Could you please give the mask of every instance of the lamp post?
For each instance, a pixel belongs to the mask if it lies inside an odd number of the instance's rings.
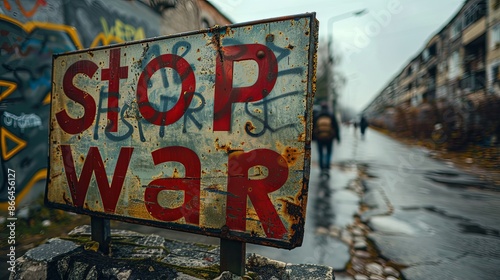
[[[337,103],[335,94],[333,89],[333,54],[332,50],[333,33],[333,29],[329,29],[332,27],[333,23],[342,20],[352,17],[361,16],[367,13],[367,9],[360,9],[362,10],[353,11],[342,14],[329,18],[327,24],[328,32],[328,65],[327,88],[328,92],[327,95],[328,103],[332,105],[332,109],[335,113]]]

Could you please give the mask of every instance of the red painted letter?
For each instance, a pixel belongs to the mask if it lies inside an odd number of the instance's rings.
[[[201,165],[197,154],[185,147],[177,146],[171,146],[158,149],[152,152],[153,161],[155,165],[170,161],[182,163],[185,169],[185,178],[164,178],[153,180],[146,189],[145,194],[145,201],[146,207],[151,215],[156,218],[163,221],[175,221],[185,216],[186,223],[198,225],[199,221],[200,187]],[[179,190],[184,191],[184,202],[182,206],[172,209],[162,207],[158,202],[158,194],[165,190]]]
[[[276,57],[272,51],[264,45],[258,44],[250,44],[246,45],[240,45],[223,47],[216,59],[216,75],[214,105],[214,131],[230,131],[231,125],[231,112],[233,103],[242,102],[252,102],[260,100],[267,96],[273,88],[276,82],[278,69]],[[246,87],[237,88],[233,88],[233,71],[234,61],[253,60],[257,62],[258,66],[258,78],[254,85]]]
[[[271,150],[263,149],[258,149],[245,153],[241,151],[236,151],[229,154],[228,167],[228,189],[226,217],[226,223],[230,229],[246,231],[247,196],[249,197],[256,212],[260,220],[267,237],[281,239],[287,232],[277,212],[268,195],[268,194],[280,188],[288,180],[288,167],[285,159],[279,154]],[[268,169],[268,176],[262,179],[252,180],[248,178],[248,172],[250,168],[261,165]]]
[[[56,113],[56,118],[60,127],[66,132],[70,134],[78,134],[84,131],[91,126],[94,120],[96,112],[96,107],[95,100],[87,93],[73,85],[73,78],[78,74],[84,74],[91,78],[97,70],[98,67],[93,61],[83,60],[73,63],[67,70],[63,79],[63,89],[65,94],[71,99],[84,107],[84,115],[80,118],[74,119],[69,116],[65,109]]]
[[[108,93],[108,109],[107,117],[110,122],[110,132],[118,132],[119,95],[119,91],[120,79],[128,77],[128,66],[120,67],[120,49],[110,49],[109,69],[102,69],[101,76],[101,80],[109,80]]]
[[[155,58],[147,64],[138,81],[136,93],[140,112],[145,119],[151,123],[161,126],[168,125],[174,123],[181,118],[188,108],[193,97],[196,87],[195,76],[193,70],[187,61],[181,57],[173,54],[164,54]],[[175,105],[169,110],[165,112],[158,111],[150,104],[148,96],[148,84],[152,75],[157,71],[167,67],[175,69],[180,76],[182,83],[182,87],[180,97]]]
[[[94,173],[105,212],[114,213],[121,191],[132,154],[134,148],[130,147],[122,147],[119,155],[113,175],[111,186],[109,184],[104,164],[99,151],[97,147],[90,147],[89,151],[85,160],[79,179],[77,177],[70,145],[61,145],[62,154],[64,163],[64,167],[73,202],[76,207],[83,207],[92,174]]]

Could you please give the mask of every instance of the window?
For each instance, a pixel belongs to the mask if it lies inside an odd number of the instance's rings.
[[[499,47],[500,45],[500,24],[495,24],[497,25],[494,25],[490,32],[490,39],[491,37],[490,43],[490,47],[491,49],[495,49]]]
[[[498,9],[500,6],[500,0],[492,0],[492,6],[494,10]]]
[[[429,49],[425,49],[422,54],[422,60],[425,62],[427,62],[429,59],[430,58]]]
[[[438,43],[434,43],[423,51],[422,55],[422,59],[425,63],[426,62],[432,58],[432,57],[436,56],[437,48],[436,46],[437,44]]]
[[[417,62],[413,62],[415,63],[412,63],[410,67],[411,67],[411,71],[412,73],[420,71],[419,70],[419,63]]]
[[[431,57],[432,57],[436,55],[437,53],[437,43],[432,44],[428,49],[429,55]]]
[[[493,78],[492,76],[492,78],[493,82],[497,82],[500,81],[500,76],[499,65],[495,65],[492,69]]]
[[[460,72],[460,58],[459,53],[460,52],[457,51],[453,52],[449,59],[449,68],[448,77],[449,79],[453,79],[459,76]]]
[[[443,98],[447,96],[447,87],[445,86],[441,86],[437,88],[436,94],[436,98]]]
[[[477,21],[481,18],[486,15],[486,5],[484,1],[482,1],[472,6],[464,12],[464,25],[463,27],[465,28],[469,26]]]
[[[459,18],[455,23],[452,24],[451,28],[451,32],[450,39],[454,39],[455,38],[461,33],[462,29],[462,22]]]

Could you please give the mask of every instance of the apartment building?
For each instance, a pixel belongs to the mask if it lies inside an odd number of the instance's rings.
[[[500,0],[467,0],[453,18],[424,44],[422,50],[405,65],[402,69],[387,85],[364,111],[374,122],[391,129],[395,128],[395,123],[399,121],[407,125],[412,122],[416,122],[418,130],[428,130],[425,134],[429,134],[435,124],[448,121],[459,122],[461,126],[473,127],[487,117],[482,113],[493,96],[500,96]],[[394,112],[400,112],[399,116]]]

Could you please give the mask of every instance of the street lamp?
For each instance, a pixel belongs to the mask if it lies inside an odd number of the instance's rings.
[[[360,9],[362,10],[353,11],[342,14],[329,18],[327,23],[328,47],[328,59],[329,63],[327,81],[327,91],[328,89],[327,97],[329,102],[332,106],[333,111],[335,111],[336,103],[336,98],[333,91],[333,53],[331,49],[332,48],[333,34],[333,28],[331,31],[330,28],[332,27],[333,23],[342,20],[352,17],[362,16],[367,13],[368,9]]]
[[[346,19],[352,17],[362,16],[362,15],[366,14],[368,10],[366,9],[360,9],[362,10],[353,11],[345,13],[335,16],[329,18],[327,24],[328,43],[330,47],[330,45],[333,40],[333,30],[330,30],[330,28],[334,22]]]

